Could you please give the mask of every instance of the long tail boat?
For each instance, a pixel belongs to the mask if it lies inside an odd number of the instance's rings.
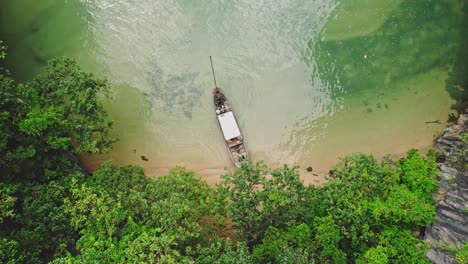
[[[217,87],[212,60],[210,55],[211,66],[212,66],[215,87],[213,90],[213,97],[216,115],[230,156],[232,160],[237,167],[240,167],[242,162],[248,161],[248,154],[247,149],[245,145],[243,136],[239,127],[237,121],[229,103],[226,97],[222,91],[219,87]]]

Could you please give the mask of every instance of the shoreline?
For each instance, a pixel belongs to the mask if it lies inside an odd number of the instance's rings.
[[[220,176],[226,173],[226,169],[231,170],[235,169],[234,165],[229,163],[223,167],[206,167],[188,162],[161,167],[159,167],[152,165],[151,161],[127,162],[110,157],[107,153],[102,155],[79,156],[80,166],[86,170],[92,173],[99,168],[102,163],[108,160],[112,160],[121,165],[130,165],[141,166],[144,170],[146,176],[151,178],[160,177],[168,174],[170,170],[178,166],[183,167],[195,172],[197,177],[209,184],[211,187],[221,182]],[[291,167],[294,166],[299,166],[298,172],[305,185],[313,185],[320,186],[326,183],[329,173],[339,161],[339,158],[332,164],[325,164],[312,166],[314,171],[309,172],[305,169],[310,165],[304,164],[301,166],[298,164],[278,161],[274,162],[264,162],[272,169],[280,167],[286,164]],[[406,151],[404,152],[392,153],[385,155],[375,155],[371,153],[364,153],[367,155],[374,155],[379,162],[387,155],[393,160],[398,160],[406,155]],[[436,140],[434,142],[424,147],[416,149],[421,153],[425,155],[429,149],[435,147]],[[407,150],[412,149],[409,146]]]

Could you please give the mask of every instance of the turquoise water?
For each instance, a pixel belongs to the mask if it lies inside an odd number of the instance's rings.
[[[0,0],[1,37],[9,45],[7,63],[16,79],[26,80],[38,72],[48,59],[64,56],[75,57],[84,69],[111,80],[114,100],[104,102],[116,124],[115,133],[122,139],[108,155],[83,158],[90,167],[95,167],[104,159],[112,158],[119,162],[141,164],[149,175],[164,173],[174,165],[184,165],[195,170],[210,182],[216,182],[224,167],[231,166],[211,105],[212,79],[208,56],[213,55],[218,83],[231,101],[252,158],[265,160],[270,164],[293,163],[305,167],[312,165],[318,174],[324,174],[341,156],[358,151],[365,151],[381,157],[387,154],[397,157],[412,147],[424,150],[431,145],[434,135],[443,129],[453,101],[446,91],[446,83],[460,47],[464,16],[462,0],[417,1],[413,0],[353,0],[341,1],[331,0],[309,1],[301,0],[265,1],[214,1],[192,2],[177,0],[96,0],[92,1],[64,0]],[[304,171],[304,179],[309,182],[313,181]],[[148,157],[149,161],[141,161],[140,155]]]
[[[327,29],[322,35],[323,41],[311,43],[314,54],[312,60],[316,61],[321,76],[325,79],[339,92],[352,94],[369,90],[379,90],[384,91],[391,88],[394,82],[407,79],[435,68],[446,68],[451,66],[455,60],[456,51],[460,45],[463,1],[445,0],[407,0],[401,2],[397,8],[389,12],[384,23],[378,28],[363,35],[327,41]]]

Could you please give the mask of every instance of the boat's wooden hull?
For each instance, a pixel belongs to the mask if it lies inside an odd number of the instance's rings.
[[[226,97],[225,97],[220,88],[215,88],[213,91],[213,96],[215,109],[220,129],[223,134],[228,152],[229,155],[234,164],[239,168],[243,162],[248,162],[248,154],[244,139],[231,108]],[[237,128],[238,129],[234,128],[238,134],[234,133],[235,137],[231,138],[225,134],[228,134],[223,129],[223,124],[221,120],[220,116],[227,115],[231,115]]]
[[[236,152],[234,151],[230,148],[228,143],[226,143],[227,150],[230,157],[233,162],[237,167],[241,167],[242,162],[248,162],[248,154],[246,146],[244,141],[238,146],[243,149],[243,158],[239,159],[239,156],[235,154]]]

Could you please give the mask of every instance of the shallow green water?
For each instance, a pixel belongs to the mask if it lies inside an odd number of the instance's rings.
[[[212,108],[211,99],[212,80],[208,56],[213,55],[218,82],[231,100],[252,157],[272,163],[296,163],[305,167],[312,164],[317,172],[324,172],[341,156],[357,151],[365,151],[381,156],[388,154],[397,156],[412,146],[423,149],[431,144],[434,134],[443,128],[452,102],[445,90],[445,83],[459,47],[462,24],[462,0],[391,0],[249,1],[210,1],[196,2],[176,0],[97,0],[89,1],[67,0],[1,0],[1,37],[9,46],[7,64],[18,79],[25,80],[33,76],[48,59],[63,56],[75,57],[86,70],[110,79],[115,99],[105,103],[116,123],[115,131],[121,139],[114,151],[106,156],[87,158],[87,163],[92,166],[109,157],[123,163],[136,163],[145,166],[149,174],[164,173],[170,166],[185,165],[196,170],[210,181],[215,181],[224,166],[231,166]],[[149,157],[148,163],[141,160],[140,155]],[[425,124],[438,119],[440,124]]]

